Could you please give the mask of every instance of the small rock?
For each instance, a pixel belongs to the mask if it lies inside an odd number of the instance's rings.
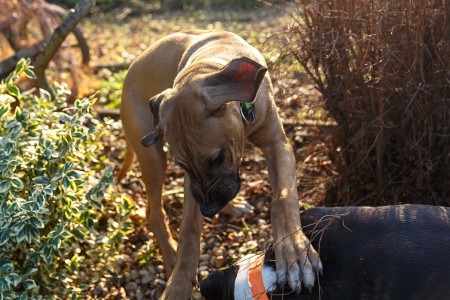
[[[266,238],[270,235],[265,231],[260,231],[259,233],[259,237],[262,238]]]
[[[161,273],[165,270],[164,269],[163,265],[159,265],[156,267],[156,271],[159,273]]]
[[[144,298],[144,296],[140,288],[139,287],[136,291],[136,296],[137,300],[143,300]]]
[[[127,298],[125,290],[121,287],[120,287],[118,291],[115,292],[112,298],[114,300],[123,300]]]
[[[139,270],[139,273],[141,277],[149,276],[150,274],[150,272],[144,269],[143,270]]]
[[[137,285],[135,282],[129,282],[127,285],[126,283],[125,290],[129,292],[134,291],[136,290],[138,286]]]
[[[199,266],[208,266],[209,265],[209,261],[201,261],[199,264]]]
[[[258,242],[258,249],[262,250],[267,248],[267,243],[266,239],[259,239]]]
[[[135,280],[140,277],[139,274],[140,273],[136,270],[132,270],[130,274],[131,275],[131,279],[134,280]]]
[[[215,252],[214,250],[213,252],[213,256],[223,256],[225,252],[223,248],[216,248]]]
[[[205,278],[209,275],[209,271],[208,270],[204,270],[200,272],[199,271],[200,277],[200,279],[204,279]]]
[[[166,286],[166,281],[159,279],[155,279],[154,284],[156,285],[160,285],[164,287]]]
[[[256,203],[256,208],[257,210],[261,210],[266,204],[265,201],[260,201]]]
[[[211,255],[207,253],[203,254],[200,256],[200,261],[209,261],[211,257]]]
[[[202,297],[200,293],[201,292],[195,291],[194,291],[192,295],[192,299],[197,300],[203,299],[202,298]]]
[[[141,283],[144,284],[148,284],[152,282],[154,278],[154,277],[150,275],[145,275],[147,276],[142,277]]]
[[[208,266],[206,265],[207,266],[203,265],[205,266],[199,266],[198,271],[199,273],[205,270],[208,270]]]
[[[105,284],[104,282],[100,282],[96,287],[93,292],[93,295],[96,296],[101,296],[105,291]]]
[[[222,256],[217,256],[215,259],[215,266],[216,268],[220,268],[223,267],[223,266],[225,262],[224,257]]]
[[[151,274],[156,274],[156,270],[155,266],[151,265],[150,266],[149,264],[148,269]]]
[[[216,238],[212,237],[208,239],[207,244],[214,244],[215,240],[215,239]]]
[[[117,269],[121,269],[123,267],[124,263],[124,259],[122,255],[118,255],[117,257],[116,255],[116,259],[114,263],[114,264]]]

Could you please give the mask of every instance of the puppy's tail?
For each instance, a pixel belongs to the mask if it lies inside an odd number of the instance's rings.
[[[120,183],[121,181],[126,175],[131,168],[136,158],[136,155],[134,151],[128,141],[126,143],[126,151],[124,161],[118,173],[117,174],[117,183]]]

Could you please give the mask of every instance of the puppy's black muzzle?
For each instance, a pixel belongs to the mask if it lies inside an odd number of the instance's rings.
[[[218,213],[220,210],[238,194],[240,188],[241,182],[238,173],[232,174],[220,178],[207,187],[205,192],[202,191],[199,184],[195,180],[191,179],[191,185],[190,185],[193,197],[198,202],[200,206],[200,210],[203,216],[207,217],[211,217]]]

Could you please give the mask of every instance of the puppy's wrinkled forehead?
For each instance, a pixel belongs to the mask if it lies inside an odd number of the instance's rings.
[[[226,106],[222,108],[223,112],[216,115],[211,115],[203,110],[184,104],[173,108],[172,112],[165,125],[164,131],[173,155],[181,160],[186,160],[189,156],[194,156],[201,160],[207,160],[218,155],[222,151],[227,151],[229,147],[241,149],[244,137],[243,124],[238,110],[232,106]]]
[[[227,65],[220,69],[213,71],[208,64],[193,65],[184,70],[176,80],[174,87],[161,92],[150,99],[149,105],[154,117],[153,121],[155,128],[155,132],[143,137],[142,144],[147,147],[155,143],[164,132],[170,143],[176,143],[171,140],[171,135],[184,135],[184,139],[203,139],[203,143],[210,141],[201,136],[212,130],[218,132],[223,131],[227,122],[217,122],[218,117],[229,112],[230,102],[239,102],[252,103],[255,99],[260,85],[267,71],[266,67],[247,57],[241,57],[230,61]],[[194,137],[186,137],[188,133]],[[182,130],[188,130],[189,132],[180,132]]]

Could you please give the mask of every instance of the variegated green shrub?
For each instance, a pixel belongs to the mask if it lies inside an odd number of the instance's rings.
[[[64,85],[56,85],[53,100],[47,91],[40,90],[40,97],[30,92],[21,92],[15,83],[19,76],[35,77],[28,60],[21,60],[11,75],[0,83],[0,299],[80,298],[107,273],[114,255],[120,246],[124,237],[132,228],[129,217],[133,210],[132,204],[114,191],[112,168],[96,160],[102,149],[97,140],[103,129],[102,125],[91,116],[93,99],[76,100],[73,107],[67,107],[65,100],[67,90]]]

